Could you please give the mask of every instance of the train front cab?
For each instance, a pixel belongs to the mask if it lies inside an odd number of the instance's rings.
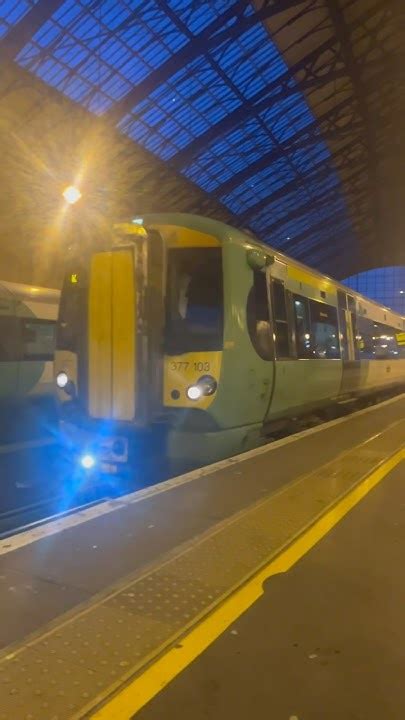
[[[55,362],[55,374],[61,406],[61,430],[75,460],[106,472],[119,472],[127,466],[140,468],[167,455],[177,429],[190,422],[201,430],[201,423],[210,429],[208,411],[216,402],[219,394],[224,333],[223,280],[222,248],[220,239],[211,231],[215,224],[208,221],[185,228],[176,217],[165,218],[165,224],[151,221],[146,226],[135,223],[116,226],[116,242],[112,248],[93,252],[87,260],[73,259],[68,268],[62,293]]]

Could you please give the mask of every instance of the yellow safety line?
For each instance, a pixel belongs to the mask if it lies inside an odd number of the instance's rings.
[[[93,720],[128,720],[165,687],[216,639],[263,594],[263,584],[270,576],[287,571],[315,545],[357,504],[392,470],[405,458],[405,449],[402,449],[382,464],[362,481],[316,521],[264,568],[242,587],[235,592],[186,635],[179,640],[177,646],[170,649],[152,664],[139,676],[121,690],[92,715]]]

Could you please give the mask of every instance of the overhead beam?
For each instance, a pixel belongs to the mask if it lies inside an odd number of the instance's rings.
[[[171,163],[176,169],[180,169],[186,165],[217,138],[221,137],[243,122],[270,108],[278,101],[298,92],[304,93],[342,77],[348,77],[348,71],[342,65],[338,55],[322,65],[317,64],[324,53],[336,50],[336,41],[332,38],[321,44],[296,63],[292,65],[280,76],[237,108],[211,127],[181,150],[171,159]],[[355,27],[371,17],[379,10],[381,3],[378,3],[356,19]],[[305,79],[293,79],[305,70],[307,73]],[[291,88],[287,83],[296,83]],[[325,72],[325,66],[330,68]]]
[[[21,19],[16,25],[12,27],[0,43],[0,62],[12,61],[36,33],[39,29],[54,13],[66,0],[39,0]]]
[[[360,70],[356,59],[353,52],[352,39],[352,31],[346,23],[343,10],[335,0],[326,0],[329,13],[338,39],[340,44],[343,57],[355,92],[361,117],[364,124],[365,136],[368,153],[369,181],[369,187],[372,209],[376,231],[379,235],[379,208],[377,186],[377,169],[376,140],[372,125],[370,121],[368,108]]]
[[[334,69],[320,76],[307,78],[299,81],[294,81],[293,77],[294,73],[305,68],[306,63],[321,56],[330,45],[329,41],[311,53],[304,59],[257,93],[189,143],[185,148],[181,150],[171,159],[171,163],[176,169],[180,169],[188,164],[206,148],[217,139],[231,132],[234,128],[250,119],[259,115],[269,109],[277,103],[288,98],[323,86],[347,75],[346,70]]]
[[[336,222],[336,226],[339,228],[343,221],[347,223],[348,217],[346,216],[342,216],[342,212],[338,210],[328,217],[327,221],[323,218],[309,227],[309,228],[293,238],[289,241],[280,245],[280,248],[283,252],[290,253],[298,257],[298,253],[300,252],[304,242],[314,234],[320,231],[325,231],[325,227],[329,224]]]
[[[346,109],[349,104],[353,102],[352,97],[346,99],[303,128],[294,133],[288,140],[279,143],[275,148],[264,154],[254,162],[246,166],[214,190],[215,195],[226,195],[246,180],[250,179],[256,174],[277,160],[286,157],[287,154],[323,141],[322,131],[320,126],[324,123],[328,121],[336,122],[342,111]],[[319,134],[305,139],[301,136],[319,131]]]
[[[198,34],[157,69],[153,71],[142,81],[135,86],[120,100],[107,111],[104,116],[115,123],[119,122],[134,106],[146,98],[157,88],[186,65],[229,40],[235,39],[262,21],[270,18],[289,8],[302,4],[305,0],[275,0],[271,5],[267,3],[251,15],[244,16],[244,12],[251,5],[245,0],[239,0],[218,16]],[[234,23],[228,26],[227,25],[232,19],[236,19]]]
[[[349,154],[351,150],[359,146],[359,139],[356,137],[331,155],[316,162],[312,165],[311,170],[305,177],[300,176],[295,178],[265,197],[261,199],[242,214],[238,216],[242,223],[249,223],[250,219],[265,209],[268,205],[305,185],[306,182],[318,182],[327,177],[335,171],[340,172],[348,166],[352,166],[353,161],[350,157],[339,163],[337,162],[341,156]],[[336,167],[332,167],[335,163]]]
[[[307,201],[296,207],[289,213],[271,224],[265,228],[264,233],[269,233],[274,232],[283,227],[287,223],[299,218],[309,210],[320,208],[335,198],[338,193],[341,193],[343,198],[343,193],[341,190],[339,179],[337,177],[336,183],[333,187],[329,188],[324,192],[313,198],[307,198]],[[360,176],[363,172],[363,168],[355,169],[345,180],[345,182],[351,182]]]
[[[336,259],[341,259],[343,249],[347,242],[347,233],[350,232],[350,228],[345,230],[338,225],[329,232],[323,239],[307,246],[303,252],[299,252],[295,254],[296,258],[302,261],[310,261],[313,255],[318,253],[319,249],[323,251],[320,255],[317,256],[318,261],[323,262],[333,257]]]

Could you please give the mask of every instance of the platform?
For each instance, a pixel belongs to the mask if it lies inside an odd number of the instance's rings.
[[[405,439],[405,395],[353,415],[165,483],[0,542],[0,610],[2,619],[0,634],[3,653],[0,659],[1,718],[57,719],[86,717],[105,718],[129,718],[138,712],[145,720],[164,716],[189,717],[219,717],[210,692],[199,675],[208,656],[213,659],[211,679],[221,685],[253,672],[252,658],[256,643],[261,658],[257,618],[249,620],[267,600],[270,586],[276,594],[274,608],[267,605],[267,622],[278,628],[271,657],[274,668],[277,664],[277,648],[290,640],[294,597],[302,597],[302,633],[316,624],[317,614],[305,615],[316,597],[310,595],[320,567],[309,567],[316,553],[327,553],[320,565],[328,568],[331,540],[337,544],[341,570],[336,577],[336,598],[348,608],[358,601],[356,583],[342,583],[346,567],[353,574],[356,531],[358,512],[369,514],[367,503],[374,502],[376,514],[381,507],[373,500],[382,489],[393,512],[403,500],[401,479]],[[201,657],[201,653],[222,634],[221,644],[239,637],[231,629],[245,610],[241,624],[252,622],[250,651],[247,645],[233,680],[224,676],[224,657],[215,644]],[[309,711],[302,698],[303,681],[296,673],[289,682],[300,698],[296,706],[274,705],[275,717],[306,719]],[[327,645],[315,638],[304,649],[319,666],[338,642]],[[386,575],[376,573],[364,591],[364,603],[380,592],[379,583],[386,583]],[[350,542],[338,539],[345,523],[351,526]],[[311,709],[309,718],[343,717]],[[385,478],[384,482],[347,516],[341,525],[337,523]],[[388,553],[390,540],[405,545],[405,537],[384,537]],[[283,695],[283,680],[280,662],[278,697]],[[178,679],[164,691],[168,706],[159,691],[178,675]],[[370,533],[370,556],[379,537]],[[320,686],[326,702],[332,684]],[[386,574],[395,572],[395,566],[386,563]],[[285,596],[280,590],[281,583],[289,583]],[[345,628],[345,615],[339,614],[340,625]],[[199,658],[189,670],[181,673],[195,658]],[[198,710],[190,707],[191,692]],[[266,672],[256,674],[265,682]],[[351,645],[358,651],[355,636]],[[237,717],[235,706],[228,710]],[[227,710],[223,702],[220,715]]]

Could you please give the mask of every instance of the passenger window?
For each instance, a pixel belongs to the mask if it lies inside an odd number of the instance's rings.
[[[264,272],[258,271],[254,271],[253,276],[253,285],[249,293],[247,303],[247,325],[250,338],[254,348],[259,356],[265,360],[269,360],[273,358],[270,324],[269,309],[266,277]]]
[[[397,330],[379,323],[367,318],[359,317],[358,324],[357,339],[360,359],[379,360],[388,360],[399,359],[401,356],[401,348],[398,343],[397,336]]]
[[[338,329],[337,312],[336,308],[310,299],[311,336],[312,356],[316,358],[335,359],[340,358],[339,337]]]
[[[305,297],[294,295],[294,311],[295,321],[296,341],[297,357],[301,359],[312,358],[311,343],[310,322],[308,301]]]
[[[46,320],[30,319],[22,319],[22,326],[23,352],[23,360],[52,361],[55,349],[55,322]]]
[[[370,319],[359,316],[357,324],[357,333],[356,337],[360,360],[371,359],[375,359],[374,344],[373,338],[375,335],[377,325],[373,323]]]
[[[398,332],[398,329],[395,329],[395,334],[397,346],[398,356],[397,354],[398,359],[405,359],[405,332],[402,331]]]
[[[374,323],[374,329],[373,342],[375,359],[398,359],[398,348],[394,329],[378,323]]]
[[[287,358],[291,356],[289,337],[289,331],[284,283],[278,280],[272,279],[272,301],[274,325],[276,356],[278,358]]]

